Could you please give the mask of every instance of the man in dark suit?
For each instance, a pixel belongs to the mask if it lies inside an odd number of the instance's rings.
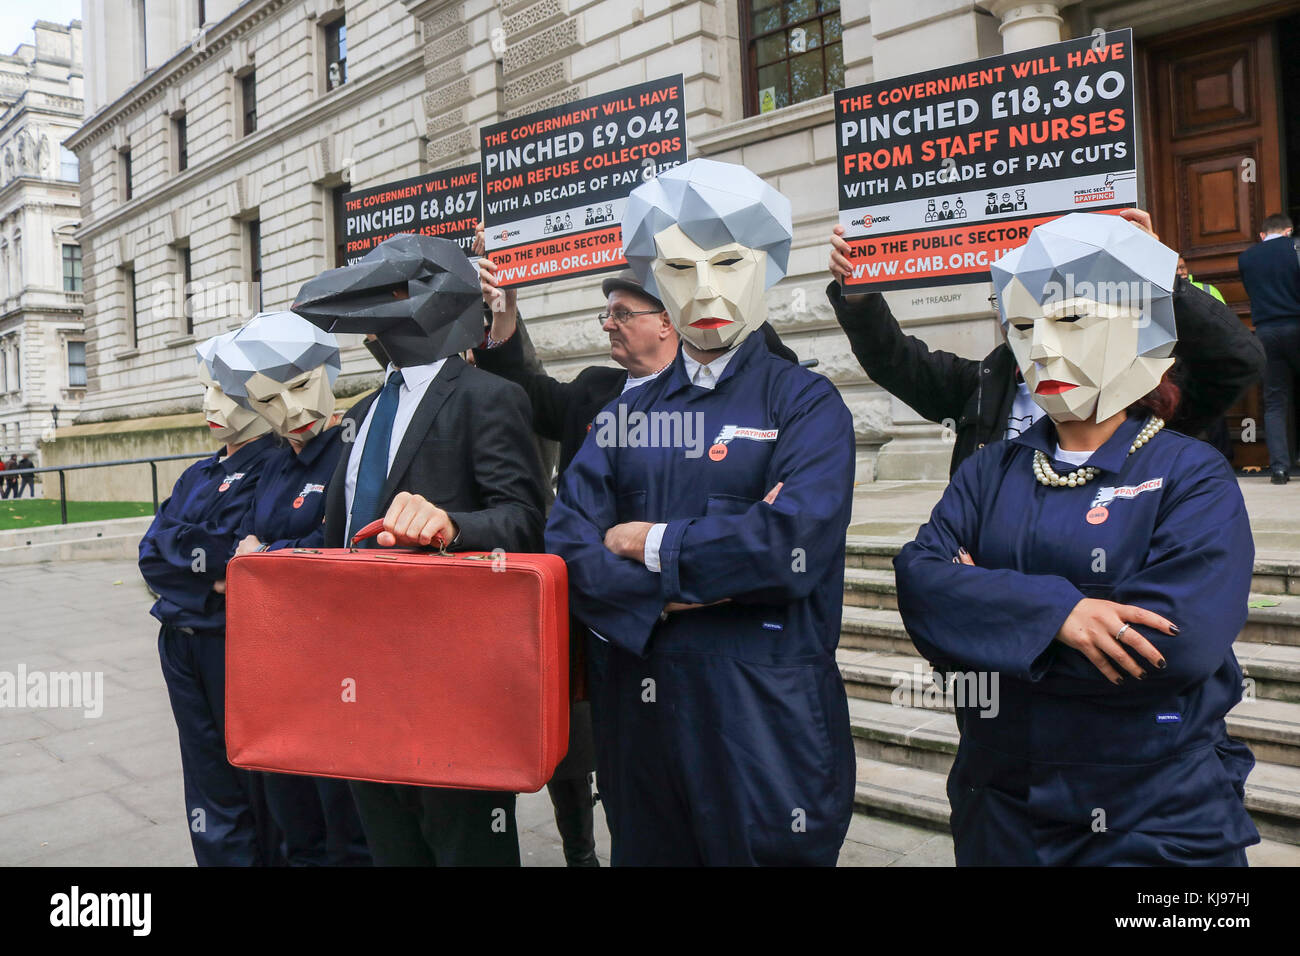
[[[518,386],[470,366],[456,353],[482,340],[482,312],[473,267],[456,245],[442,239],[405,235],[387,240],[356,264],[328,272],[303,286],[293,310],[333,331],[372,332],[390,359],[384,387],[356,403],[340,424],[352,441],[329,485],[325,517],[325,546],[340,547],[372,520],[383,518],[379,546],[440,544],[451,550],[526,552],[540,551],[543,516],[542,478],[531,433],[527,395]],[[353,792],[376,865],[519,865],[514,794],[354,782]],[[431,627],[437,620],[436,608],[430,608]]]
[[[1258,244],[1243,251],[1238,258],[1239,271],[1250,300],[1252,321],[1267,358],[1264,376],[1265,435],[1269,451],[1272,484],[1285,484],[1289,479],[1293,458],[1288,420],[1292,405],[1294,377],[1300,374],[1300,259],[1292,237],[1293,223],[1285,213],[1265,217]]]

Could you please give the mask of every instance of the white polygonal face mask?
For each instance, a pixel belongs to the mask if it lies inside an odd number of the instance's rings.
[[[1071,214],[1034,228],[1027,243],[993,262],[991,270],[1005,336],[1033,398],[1054,421],[1104,421],[1155,389],[1174,362],[1172,355],[1177,336],[1171,296],[1177,253],[1118,216],[1099,214]]]
[[[278,435],[301,444],[308,442],[325,428],[334,411],[335,401],[325,366],[318,366],[284,383],[278,382],[259,372],[250,376],[245,385],[250,402],[257,413],[267,420]]]
[[[1143,320],[1137,307],[1105,304],[1081,297],[1038,305],[1028,293],[1018,294],[1019,284],[1013,281],[1006,291],[1007,340],[1034,400],[1055,421],[1087,421],[1095,415],[1095,421],[1103,421],[1155,389],[1174,359],[1145,357],[1138,352],[1138,331]]]
[[[660,297],[682,338],[698,349],[706,351],[731,348],[739,344],[766,319],[765,281],[767,253],[733,242],[703,250],[675,224],[654,235],[657,255],[650,265]]]
[[[228,397],[208,372],[202,360],[198,362],[197,376],[201,384],[206,387],[203,408],[205,418],[213,438],[225,444],[239,444],[264,434],[270,430],[270,424],[256,413],[242,407],[232,399]]]

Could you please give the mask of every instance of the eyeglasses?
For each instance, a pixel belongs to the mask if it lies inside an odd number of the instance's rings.
[[[618,325],[623,325],[630,321],[632,317],[645,314],[658,314],[665,310],[659,309],[654,309],[634,311],[623,309],[612,310],[614,311],[606,310],[598,314],[598,320],[602,326],[612,317]]]

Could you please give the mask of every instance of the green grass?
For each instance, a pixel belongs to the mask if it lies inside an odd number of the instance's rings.
[[[0,530],[59,524],[61,520],[59,500],[55,499],[0,499]],[[67,506],[69,523],[83,522],[149,515],[153,513],[152,502],[104,502],[68,501]]]

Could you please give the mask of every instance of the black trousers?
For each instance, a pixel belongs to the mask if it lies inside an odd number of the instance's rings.
[[[1293,459],[1291,453],[1289,420],[1292,408],[1294,379],[1300,374],[1300,319],[1271,319],[1257,326],[1256,334],[1266,352],[1266,364],[1263,389],[1265,435],[1269,452],[1271,471],[1283,470],[1289,473]]]
[[[459,790],[353,781],[350,785],[375,866],[520,866],[520,852],[515,817],[516,794],[491,791]]]

